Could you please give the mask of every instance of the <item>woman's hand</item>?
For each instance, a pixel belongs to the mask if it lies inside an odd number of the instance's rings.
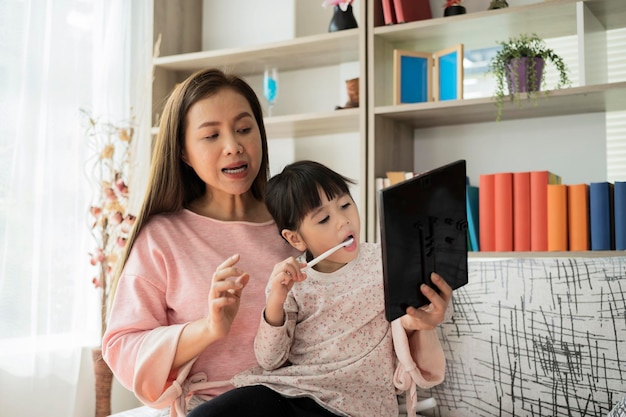
[[[232,256],[218,266],[212,277],[212,282],[208,297],[209,312],[206,321],[209,333],[216,339],[220,339],[226,336],[229,332],[233,321],[237,314],[243,289],[247,284],[249,280],[249,274],[239,269],[235,266],[240,258],[238,254]]]
[[[451,300],[452,294],[452,289],[439,274],[431,273],[431,281],[440,289],[440,295],[426,284],[422,284],[420,289],[425,296],[429,299],[430,303],[417,309],[411,306],[406,309],[406,315],[402,316],[400,320],[407,333],[417,330],[431,330],[444,321],[446,311]]]
[[[295,257],[290,257],[285,260],[275,265],[270,278],[270,291],[267,299],[267,303],[265,311],[265,318],[268,323],[274,326],[281,326],[284,322],[284,311],[283,306],[288,294],[295,282],[300,282],[306,279],[306,275],[301,269],[306,266],[306,263],[300,263]]]

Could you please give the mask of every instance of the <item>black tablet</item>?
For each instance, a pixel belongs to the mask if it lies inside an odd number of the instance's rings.
[[[378,196],[385,297],[386,320],[391,321],[405,314],[407,306],[420,307],[430,302],[420,291],[420,285],[424,283],[437,289],[430,279],[431,272],[435,272],[442,276],[454,290],[468,283],[467,252],[466,170],[465,160],[460,160],[424,173],[379,191]]]

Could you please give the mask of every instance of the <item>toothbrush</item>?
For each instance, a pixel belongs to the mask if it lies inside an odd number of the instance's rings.
[[[344,247],[348,246],[352,244],[355,238],[351,238],[334,247],[328,250],[317,257],[308,262],[305,268],[311,268],[338,250]]]

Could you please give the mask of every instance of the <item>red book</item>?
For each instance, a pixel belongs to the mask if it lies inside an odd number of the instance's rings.
[[[530,172],[514,172],[513,178],[513,251],[531,251],[531,246],[530,205]]]
[[[589,240],[589,185],[583,182],[582,184],[568,185],[568,242],[570,251],[587,251],[590,249]]]
[[[563,184],[547,184],[547,222],[548,244],[548,251],[568,251],[568,236],[567,231],[568,227],[567,210],[567,186]]]
[[[384,21],[385,25],[391,25],[397,23],[396,20],[393,2],[393,0],[382,0],[382,4]]]
[[[495,215],[495,185],[494,174],[481,174],[479,178],[479,243],[480,251],[491,252],[495,251]]]
[[[429,0],[393,0],[396,19],[396,23],[403,23],[427,19],[431,19],[432,17]]]
[[[561,177],[548,171],[530,171],[531,210],[531,251],[548,251],[547,206],[547,184],[561,184]]]
[[[505,173],[498,173],[494,174],[494,196],[495,204],[494,223],[495,245],[495,251],[500,252],[507,252],[513,250],[513,174],[509,172]]]

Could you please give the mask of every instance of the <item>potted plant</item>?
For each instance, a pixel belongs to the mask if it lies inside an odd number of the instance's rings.
[[[333,15],[329,25],[328,31],[331,32],[342,30],[357,28],[358,25],[353,13],[352,4],[354,0],[325,0],[322,4],[323,7],[333,6]]]
[[[464,14],[466,13],[466,9],[462,4],[461,6],[462,0],[446,0],[446,2],[443,7],[444,7],[444,17],[449,16]]]
[[[562,58],[546,45],[544,41],[535,34],[523,34],[517,37],[513,37],[506,41],[497,42],[502,47],[491,60],[487,70],[496,76],[496,89],[494,95],[497,107],[497,122],[501,118],[503,102],[505,97],[505,82],[511,99],[521,106],[521,95],[525,92],[527,98],[536,100],[538,94],[545,85],[544,67],[547,60],[555,67],[559,74],[559,79],[556,89],[571,85],[568,73],[568,69]]]

